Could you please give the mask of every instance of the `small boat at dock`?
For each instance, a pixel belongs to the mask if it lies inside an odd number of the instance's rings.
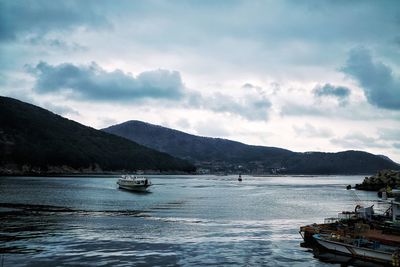
[[[347,238],[336,235],[327,235],[315,234],[313,237],[321,248],[332,252],[351,256],[351,257],[369,260],[388,264],[392,263],[393,259],[398,258],[400,252],[399,247],[395,246],[382,245],[378,242],[372,242],[366,239],[356,238]]]
[[[386,205],[384,213],[376,214],[372,206],[365,207],[357,205],[353,211],[344,211],[338,214],[338,217],[325,219],[324,223],[306,225],[300,227],[300,233],[304,241],[301,245],[303,247],[312,248],[315,256],[318,257],[322,253],[328,253],[339,254],[356,259],[388,265],[396,266],[400,266],[400,224],[399,220],[400,216],[400,202],[393,200],[384,200],[379,203]]]
[[[147,192],[148,186],[149,188],[152,184],[151,182],[148,178],[144,177],[140,177],[131,175],[123,175],[122,177],[118,179],[117,183],[119,187],[120,188],[132,191],[145,192]]]

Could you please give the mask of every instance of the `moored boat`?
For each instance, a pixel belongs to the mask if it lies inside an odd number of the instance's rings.
[[[382,245],[378,242],[372,242],[368,240],[364,239],[354,239],[344,238],[339,236],[333,235],[325,235],[315,234],[313,237],[320,246],[324,249],[332,252],[351,256],[351,257],[369,260],[388,264],[392,262],[395,258],[398,258],[399,252],[399,247],[395,246]]]
[[[117,183],[119,187],[120,188],[133,191],[146,192],[148,188],[152,185],[151,181],[148,178],[129,175],[123,175],[122,177],[118,179]]]
[[[400,202],[391,200],[386,200],[379,203],[389,205],[384,213],[377,214],[374,212],[373,205],[369,207],[362,207],[357,205],[354,211],[347,211],[339,213],[338,217],[325,219],[325,223],[307,225],[300,227],[300,233],[304,239],[304,243],[300,243],[302,247],[312,248],[316,257],[325,252],[344,255],[353,258],[387,265],[391,263],[392,266],[400,266],[399,258],[400,250]]]

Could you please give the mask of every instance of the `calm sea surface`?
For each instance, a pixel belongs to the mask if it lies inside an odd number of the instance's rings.
[[[39,177],[0,178],[0,266],[203,266],[207,265],[262,266],[335,266],[316,259],[309,250],[300,247],[301,237],[298,232],[301,225],[320,222],[326,217],[331,217],[344,210],[353,210],[356,204],[354,192],[346,190],[344,186],[362,182],[363,176],[271,177],[260,177],[244,176],[243,182],[239,183],[236,176],[172,176],[149,176],[153,183],[151,193],[141,194],[117,189],[116,183],[117,177],[107,176],[101,178],[93,177],[66,178],[62,177],[43,178]],[[374,193],[356,191],[357,195],[365,205],[376,198]]]

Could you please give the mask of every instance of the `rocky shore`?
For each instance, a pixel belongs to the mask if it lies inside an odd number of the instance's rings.
[[[384,188],[387,188],[388,186],[393,189],[394,188],[400,189],[400,171],[392,170],[380,170],[376,175],[369,177],[365,177],[365,178],[361,184],[357,184],[356,183],[355,188],[359,190],[374,191],[378,191]]]

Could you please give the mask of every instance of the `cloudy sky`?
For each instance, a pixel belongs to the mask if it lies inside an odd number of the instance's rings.
[[[101,128],[129,120],[140,120],[173,128],[198,135],[227,138],[252,144],[281,147],[296,151],[321,151],[362,150],[390,157],[400,163],[400,1],[300,1],[221,1],[60,1],[0,0],[0,94],[38,105],[64,116],[95,128]]]

